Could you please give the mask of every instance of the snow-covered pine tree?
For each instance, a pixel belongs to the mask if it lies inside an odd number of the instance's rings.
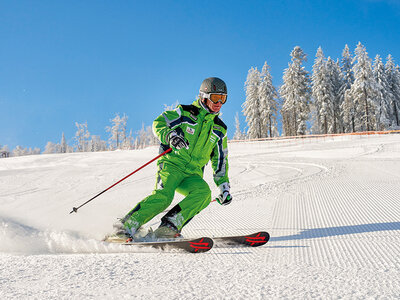
[[[106,151],[107,149],[107,142],[102,140],[101,140],[100,136],[96,135],[91,135],[91,139],[89,142],[89,151],[93,152]]]
[[[313,113],[316,123],[313,127],[314,132],[327,134],[328,133],[337,133],[342,123],[340,114],[339,91],[340,86],[339,67],[337,63],[333,61],[330,57],[326,60],[320,46],[317,51],[315,62],[313,67],[312,84],[312,94],[314,101],[313,109],[315,112]]]
[[[272,85],[272,77],[269,70],[270,68],[265,61],[261,74],[261,79],[259,89],[259,98],[260,104],[259,108],[261,120],[261,137],[272,137],[276,135],[277,129],[277,119],[278,101],[277,103],[278,96],[276,88]]]
[[[352,99],[352,94],[350,93],[350,89],[349,89],[345,91],[344,97],[344,101],[342,105],[342,112],[345,128],[345,132],[356,132],[356,119],[357,115],[356,111],[356,107],[353,97]]]
[[[138,138],[138,136],[137,136],[134,138],[133,149],[139,149],[139,142],[140,142]]]
[[[122,145],[126,144],[126,139],[127,137],[126,132],[127,120],[128,118],[124,113],[122,117],[117,113],[115,117],[109,121],[112,123],[112,126],[108,126],[106,127],[106,131],[110,133],[109,144],[110,142],[110,148],[113,149],[122,149]]]
[[[390,101],[392,114],[391,120],[393,126],[400,126],[400,73],[396,67],[392,56],[389,54],[387,58],[387,61],[385,65],[385,69],[388,85]]]
[[[135,149],[134,148],[134,139],[132,135],[132,131],[131,129],[128,135],[127,135],[125,140],[123,144],[122,145],[122,149],[127,150]]]
[[[87,122],[80,124],[76,122],[75,124],[77,128],[77,130],[75,134],[75,143],[76,151],[79,152],[85,152],[90,151],[89,146],[89,140],[90,134],[88,130],[87,123]]]
[[[284,82],[280,89],[280,94],[283,99],[282,111],[283,127],[284,135],[288,136],[297,135],[304,135],[306,132],[306,122],[309,118],[311,100],[310,102],[310,92],[311,94],[309,74],[301,64],[306,60],[306,55],[300,47],[296,46],[291,53],[292,61],[287,69],[285,69],[283,79]]]
[[[355,113],[354,102],[350,95],[346,94],[350,89],[354,81],[354,77],[352,69],[353,67],[352,61],[352,57],[350,53],[348,45],[346,44],[342,54],[340,69],[341,69],[340,75],[341,81],[341,85],[339,89],[339,101],[341,108],[341,118],[343,121],[343,132],[355,132]]]
[[[60,145],[60,153],[67,153],[67,146],[68,148],[66,141],[65,136],[63,131],[61,140]]]
[[[36,148],[31,149],[33,148],[29,148],[29,151],[28,151],[30,155],[39,155],[41,152],[40,148],[34,147]]]
[[[60,150],[61,146],[58,144],[51,142],[47,142],[45,149],[43,153],[46,154],[50,154],[61,153]]]
[[[155,135],[153,131],[152,126],[147,126],[146,129],[146,146],[149,146],[156,145],[160,144],[160,141],[159,141],[157,136]]]
[[[148,132],[146,131],[144,123],[142,123],[142,128],[138,131],[137,132],[137,136],[135,140],[135,149],[140,149],[144,148],[147,144],[148,138],[147,139]]]
[[[248,72],[247,79],[245,83],[246,99],[242,106],[243,110],[243,114],[245,115],[248,129],[247,132],[247,138],[251,139],[260,138],[262,137],[263,133],[262,134],[261,114],[259,107],[260,107],[259,91],[261,80],[260,73],[257,69],[252,67]]]
[[[316,54],[316,58],[314,62],[313,68],[312,81],[312,94],[314,101],[314,107],[316,111],[316,119],[318,123],[317,127],[320,131],[317,133],[322,133],[327,134],[331,123],[332,123],[333,109],[333,92],[332,87],[330,81],[329,75],[325,58],[321,47],[319,47]]]
[[[338,61],[333,61],[329,56],[326,63],[326,64],[329,77],[329,81],[331,86],[332,92],[332,108],[333,114],[332,119],[333,121],[331,125],[328,130],[329,133],[336,133],[343,132],[343,121],[341,111],[341,105],[339,93],[341,87],[340,72],[340,67]]]
[[[27,149],[22,147],[18,145],[12,150],[12,156],[14,157],[23,156],[28,154],[27,151]]]
[[[240,125],[239,114],[240,113],[236,112],[235,119],[235,132],[233,136],[233,140],[240,140],[245,139],[245,135],[241,130]]]
[[[355,80],[350,89],[348,94],[354,101],[356,113],[355,123],[356,131],[370,131],[376,129],[376,104],[375,100],[378,95],[378,88],[372,70],[371,59],[369,58],[365,47],[359,42],[355,50],[355,56],[353,60],[353,71]]]
[[[392,111],[391,100],[393,97],[390,90],[384,65],[379,55],[376,55],[373,67],[373,73],[376,81],[378,85],[378,94],[376,99],[377,107],[377,113],[376,117],[378,130],[387,130],[391,125],[391,118],[393,115]]]
[[[320,46],[317,50],[316,57],[314,61],[314,64],[312,68],[311,85],[312,96],[313,98],[313,102],[310,109],[312,116],[312,132],[319,134],[323,131],[321,129],[320,108],[320,101],[321,97],[320,93],[321,91],[319,87],[322,81],[323,83],[322,73],[321,71],[324,67],[325,63],[325,59],[322,48]]]

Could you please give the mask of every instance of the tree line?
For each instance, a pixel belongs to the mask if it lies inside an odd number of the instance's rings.
[[[159,144],[158,138],[153,133],[152,126],[145,126],[143,122],[141,129],[135,132],[128,130],[127,125],[128,117],[125,113],[121,116],[118,112],[113,119],[110,119],[110,126],[106,126],[105,129],[109,136],[108,140],[102,140],[100,136],[90,134],[87,122],[83,123],[75,122],[76,130],[75,134],[68,142],[63,132],[59,143],[47,142],[42,154],[82,152],[87,152],[110,151],[119,149],[124,150],[141,149],[151,145],[155,145]],[[16,156],[33,155],[41,154],[41,148],[26,148],[19,146],[10,151],[7,145],[2,146],[0,143],[0,158]],[[178,106],[178,100],[170,105],[164,104],[164,110],[173,110]]]
[[[378,130],[400,129],[400,66],[395,64],[393,57],[388,54],[385,64],[379,54],[373,60],[369,58],[365,47],[360,41],[352,54],[346,44],[340,59],[326,58],[320,46],[317,50],[311,73],[303,67],[308,57],[298,45],[290,53],[291,61],[283,73],[283,84],[277,88],[273,85],[269,66],[266,61],[260,72],[256,67],[250,67],[244,85],[246,97],[241,110],[248,126],[242,131],[240,127],[239,114],[235,115],[235,132],[232,139],[251,139],[284,136],[293,136],[311,134],[343,133]],[[59,143],[48,142],[43,153],[93,152],[120,149],[137,149],[158,143],[157,138],[153,135],[151,126],[144,126],[133,136],[132,130],[127,129],[128,116],[116,114],[110,121],[112,125],[105,127],[110,137],[106,142],[98,136],[89,134],[87,123],[75,123],[77,131],[69,144],[63,133]],[[18,146],[10,151],[8,147],[0,145],[0,157],[40,154],[40,148],[25,148]],[[164,105],[165,110],[175,109],[177,102],[170,106]],[[280,122],[282,127],[281,134],[278,129]]]
[[[278,136],[278,120],[281,120],[283,136],[292,136],[312,134],[345,133],[378,130],[398,129],[400,125],[400,69],[390,54],[387,56],[385,65],[380,55],[376,56],[373,62],[369,57],[365,47],[359,42],[353,55],[346,44],[341,59],[334,60],[330,57],[326,58],[320,46],[317,51],[311,73],[306,70],[304,66],[307,56],[299,46],[295,47],[291,53],[291,61],[283,74],[283,84],[278,88],[274,87],[267,62],[264,65],[261,72],[253,67],[249,70],[245,84],[246,99],[242,106],[242,112],[246,118],[247,128],[241,132],[238,113],[235,120],[236,126],[234,139],[248,139],[272,137]]]
[[[105,128],[109,135],[109,137],[107,141],[101,139],[100,135],[93,135],[89,132],[87,122],[83,123],[75,122],[76,131],[74,136],[69,143],[68,143],[63,132],[59,143],[47,142],[43,154],[60,153],[85,152],[89,152],[108,151],[120,149],[122,150],[139,149],[143,148],[149,145],[154,145],[159,142],[152,132],[152,127],[142,124],[142,128],[133,135],[132,129],[128,133],[127,124],[128,116],[124,113],[121,117],[120,114],[116,114],[114,118],[110,120],[111,124]],[[10,152],[9,147],[0,145],[0,157],[31,155],[41,154],[40,148],[25,148],[18,146]]]

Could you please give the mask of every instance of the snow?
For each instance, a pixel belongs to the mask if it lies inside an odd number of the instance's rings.
[[[106,244],[99,241],[111,228],[113,222],[123,215],[150,192],[155,181],[156,164],[150,165],[79,210],[77,214],[69,214],[73,206],[79,205],[157,155],[158,150],[155,146],[142,150],[93,153],[54,154],[0,159],[0,298],[74,299],[167,298],[191,299],[292,298],[400,298],[400,139],[399,135],[381,136],[351,136],[328,138],[237,143],[229,143],[231,184],[234,201],[227,207],[212,203],[185,227],[183,234],[188,237],[228,235],[263,230],[271,232],[271,242],[260,248],[216,247],[204,254],[191,254]],[[211,183],[213,179],[208,165],[205,177]],[[158,225],[157,219],[147,224],[154,227]],[[218,190],[212,183],[213,193],[217,195]]]

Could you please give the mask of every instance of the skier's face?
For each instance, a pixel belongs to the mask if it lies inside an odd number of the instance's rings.
[[[211,111],[215,113],[219,112],[222,106],[222,103],[221,102],[215,103],[208,99],[206,99],[206,104],[207,106],[210,110]]]

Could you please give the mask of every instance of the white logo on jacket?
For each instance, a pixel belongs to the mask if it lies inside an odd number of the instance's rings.
[[[192,127],[187,127],[186,132],[192,135],[195,133],[195,129],[191,128]]]

